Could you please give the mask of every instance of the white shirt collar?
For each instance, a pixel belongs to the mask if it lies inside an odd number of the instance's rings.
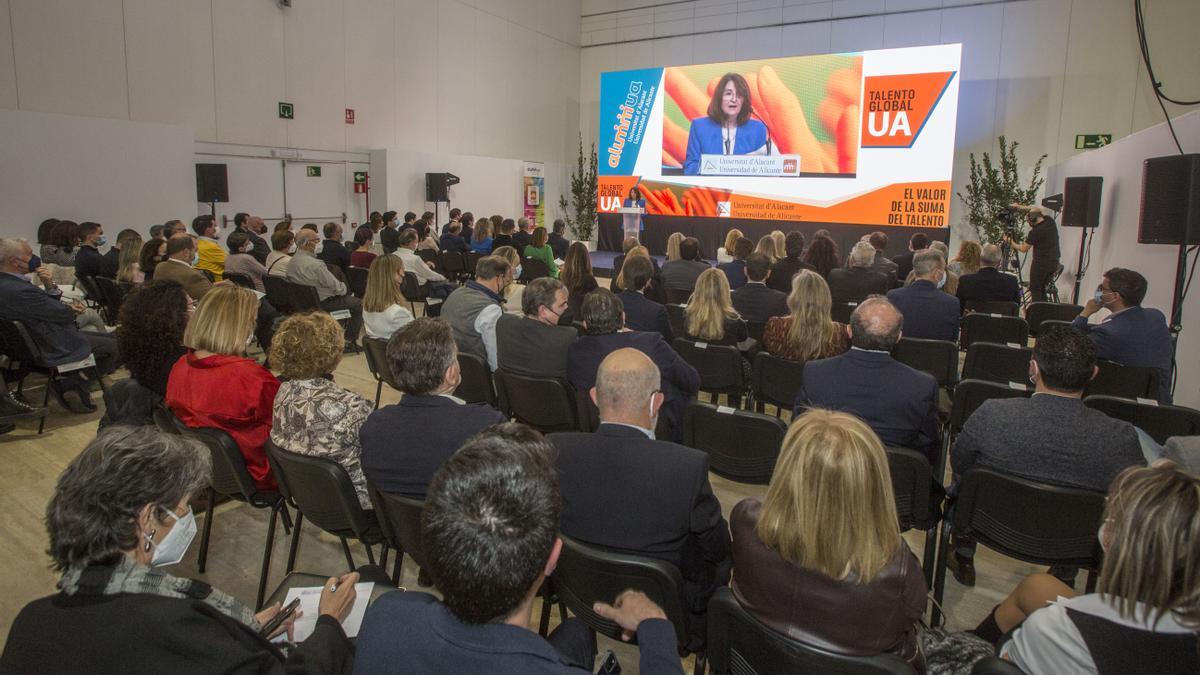
[[[871,353],[875,353],[890,354],[890,351],[884,350],[876,350],[860,348],[856,346],[852,346],[851,349],[854,350],[866,352]]]
[[[457,404],[461,405],[465,405],[466,401],[451,394],[442,393],[444,394],[436,394],[439,396],[450,399]]]
[[[655,440],[655,435],[653,431],[649,429],[635,425],[616,422],[607,422],[607,421],[602,424],[607,424],[625,427],[635,429],[643,433],[651,440]]]
[[[191,267],[191,263],[186,261],[180,260],[176,258],[168,258],[166,259],[186,266]]]

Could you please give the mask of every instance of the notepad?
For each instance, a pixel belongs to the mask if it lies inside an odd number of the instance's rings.
[[[297,597],[301,599],[300,610],[304,614],[294,622],[294,641],[298,643],[307,639],[313,633],[319,614],[319,603],[323,586],[314,587],[294,587],[289,590],[283,602],[284,607]],[[374,582],[361,582],[354,585],[357,595],[351,611],[343,621],[342,626],[347,636],[353,639],[357,636],[374,588]]]

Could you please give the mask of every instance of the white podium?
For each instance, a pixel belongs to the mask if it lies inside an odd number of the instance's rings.
[[[623,238],[631,238],[640,239],[640,235],[642,220],[642,216],[645,212],[645,209],[640,207],[625,207],[623,206],[616,209],[617,212],[623,214]]]

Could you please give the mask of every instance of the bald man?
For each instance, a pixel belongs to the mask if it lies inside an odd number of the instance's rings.
[[[566,536],[603,548],[661,559],[678,566],[685,582],[689,634],[695,647],[703,643],[706,603],[716,589],[728,583],[731,564],[729,530],[708,480],[708,461],[705,453],[673,443],[655,440],[653,430],[664,399],[658,367],[641,351],[625,347],[609,354],[601,363],[590,395],[599,409],[601,424],[595,433],[555,433],[548,437],[557,448],[563,505],[561,529]]]
[[[807,362],[804,368],[802,385],[794,404],[793,415],[798,416],[810,407],[820,407],[854,414],[868,423],[885,445],[907,448],[925,453],[932,463],[936,461],[940,439],[937,402],[937,382],[931,375],[914,369],[893,359],[890,353],[901,335],[903,316],[885,297],[873,296],[859,305],[853,313],[848,328],[852,346],[845,354],[828,359]]]

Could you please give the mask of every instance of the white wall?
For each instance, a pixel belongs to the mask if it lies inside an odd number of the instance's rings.
[[[968,153],[996,152],[998,135],[1020,142],[1019,156],[1028,174],[1036,157],[1045,151],[1049,167],[1076,154],[1074,138],[1079,133],[1113,133],[1114,140],[1163,121],[1138,55],[1131,0],[699,0],[684,2],[663,0],[583,0],[580,94],[584,139],[595,139],[600,72],[613,70],[961,42],[963,57],[953,184],[956,193],[968,182]],[[1195,0],[1144,0],[1145,13],[1157,77],[1176,98],[1194,97],[1200,90],[1200,43],[1193,34],[1200,23],[1200,3]],[[956,198],[950,215],[957,231],[974,235]],[[1167,105],[1174,116],[1185,109]]]
[[[1143,274],[1149,282],[1149,290],[1143,306],[1159,308],[1169,318],[1172,302],[1178,246],[1137,244],[1138,220],[1142,187],[1142,163],[1145,158],[1177,154],[1165,124],[1160,124],[1129,136],[1105,148],[1078,155],[1052,169],[1052,184],[1061,187],[1066,176],[1101,176],[1104,180],[1102,195],[1100,225],[1095,232],[1089,266],[1081,284],[1081,297],[1086,300],[1098,285],[1105,270],[1114,267],[1131,268]],[[1194,286],[1183,308],[1183,329],[1177,349],[1178,378],[1174,400],[1180,404],[1200,409],[1200,364],[1194,356],[1200,353],[1200,294]],[[1060,242],[1065,270],[1059,284],[1061,297],[1069,301],[1073,289],[1075,272],[1079,269],[1079,248],[1082,229],[1060,228]],[[1200,148],[1200,110],[1174,119],[1176,131],[1185,148]]]

